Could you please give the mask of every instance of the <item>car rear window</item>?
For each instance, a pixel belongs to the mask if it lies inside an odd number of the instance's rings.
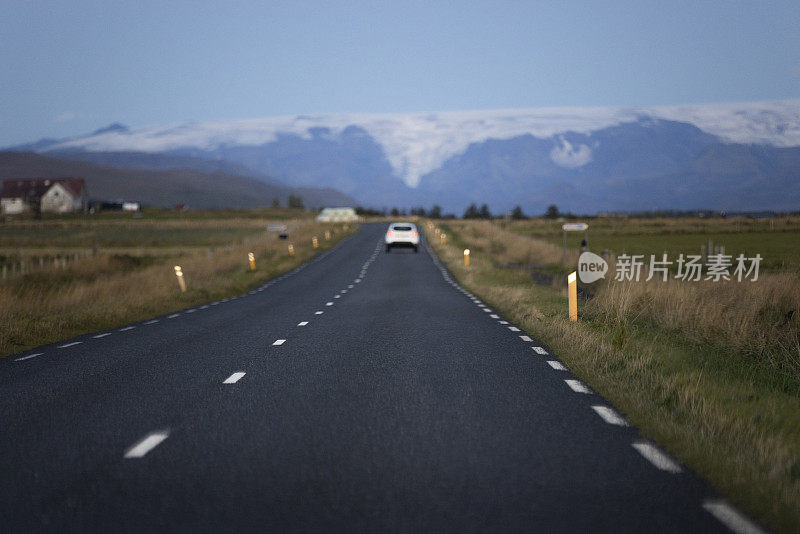
[[[397,231],[408,231],[412,230],[412,227],[410,226],[394,226],[393,229]]]

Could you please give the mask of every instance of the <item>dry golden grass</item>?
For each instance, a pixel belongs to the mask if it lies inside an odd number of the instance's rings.
[[[800,309],[797,274],[766,275],[754,283],[610,283],[599,289],[592,303],[580,309],[582,321],[567,321],[564,289],[535,285],[522,271],[505,269],[498,266],[519,261],[520,250],[537,250],[542,263],[559,262],[561,252],[548,254],[543,244],[520,244],[518,238],[488,222],[448,221],[442,227],[449,234],[446,246],[426,227],[429,242],[464,286],[550,346],[567,367],[615,405],[638,428],[711,482],[722,494],[777,532],[796,532],[800,527],[800,385],[797,373],[797,316],[787,312]],[[471,267],[464,268],[462,249],[471,248]]]
[[[71,263],[67,269],[46,269],[3,281],[0,289],[0,355],[6,355],[87,332],[108,328],[238,293],[290,269],[314,256],[311,237],[318,236],[321,250],[330,246],[357,228],[351,224],[347,233],[341,225],[335,226],[304,220],[290,223],[290,241],[279,240],[274,234],[270,239],[244,238],[228,245],[189,252],[178,246],[172,255],[162,250],[158,255],[137,256],[138,249],[131,250],[134,254],[103,254]],[[185,293],[180,293],[173,266],[181,265],[189,290]],[[255,252],[257,270],[249,271],[248,252]],[[329,229],[334,230],[334,236],[329,242],[324,239],[324,232]],[[291,242],[295,248],[295,256],[289,256],[287,244]],[[257,227],[264,228],[267,221],[260,220]],[[214,221],[199,221],[201,227]],[[173,225],[166,225],[165,232]]]

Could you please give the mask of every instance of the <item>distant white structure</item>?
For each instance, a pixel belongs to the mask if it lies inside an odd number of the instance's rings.
[[[319,222],[357,222],[359,218],[355,211],[355,209],[350,207],[340,207],[336,208],[324,208],[318,216],[316,220]]]
[[[3,181],[0,197],[0,209],[3,214],[10,215],[39,210],[43,213],[74,213],[87,211],[87,191],[84,179],[80,178],[59,178],[53,179],[41,178],[39,179],[12,179]]]

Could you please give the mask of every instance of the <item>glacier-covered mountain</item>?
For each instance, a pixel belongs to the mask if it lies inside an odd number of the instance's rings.
[[[550,203],[579,212],[651,209],[800,209],[800,99],[787,101],[652,107],[577,107],[397,114],[325,114],[176,124],[131,130],[117,125],[83,137],[30,145],[38,152],[60,152],[88,158],[97,153],[153,153],[229,162],[295,186],[332,187],[358,198],[364,204],[381,207],[439,204],[458,213],[468,202],[488,203],[495,213],[519,204],[534,214]]]

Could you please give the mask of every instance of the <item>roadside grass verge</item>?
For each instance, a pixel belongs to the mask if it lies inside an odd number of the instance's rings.
[[[94,331],[107,329],[242,293],[311,259],[316,253],[329,248],[358,229],[355,225],[344,226],[319,223],[306,219],[289,222],[289,240],[280,240],[275,236],[240,239],[225,245],[189,251],[180,246],[162,247],[157,253],[141,255],[136,247],[129,254],[117,252],[79,259],[64,269],[45,269],[0,282],[0,356],[18,353],[31,348]],[[188,288],[186,294],[180,291],[173,268],[176,264],[182,267]],[[249,270],[248,252],[255,253],[256,270]],[[313,249],[312,236],[319,236],[319,249]],[[293,243],[295,255],[289,256],[288,243]],[[330,241],[324,238],[326,229],[333,232]],[[260,220],[258,228],[265,228],[268,221]],[[159,231],[168,233],[172,230],[168,225]]]
[[[661,444],[682,462],[700,474],[733,503],[776,532],[800,532],[800,376],[798,372],[798,340],[800,301],[797,273],[766,275],[756,283],[738,284],[609,284],[598,289],[595,297],[579,309],[579,322],[568,322],[565,289],[535,285],[523,271],[499,267],[529,254],[532,259],[524,263],[545,264],[560,260],[561,249],[553,243],[520,243],[519,238],[538,241],[503,229],[496,222],[454,221],[439,225],[447,235],[447,246],[423,224],[429,242],[442,260],[465,287],[552,348],[569,369],[616,406],[645,435]],[[463,248],[470,248],[471,267],[463,267]],[[546,245],[557,247],[557,254]]]

